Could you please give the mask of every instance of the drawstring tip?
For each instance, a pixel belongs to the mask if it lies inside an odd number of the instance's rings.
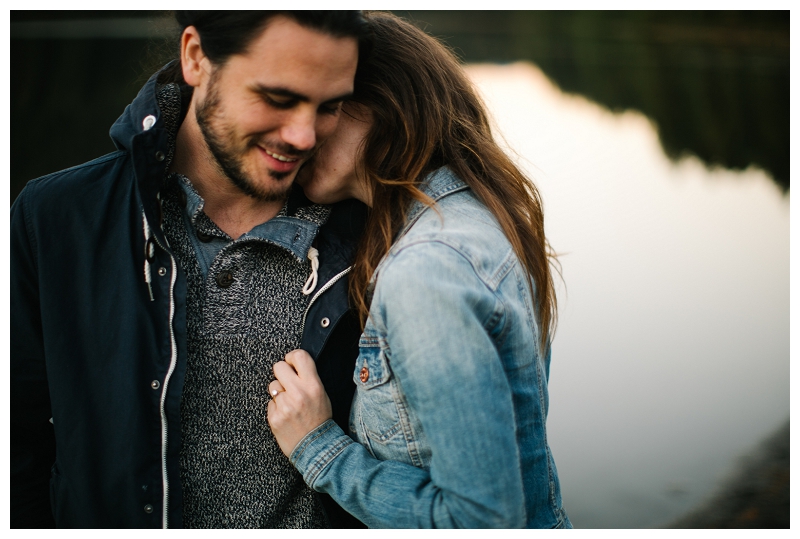
[[[155,250],[154,243],[151,230],[144,211],[142,212],[143,222],[143,230],[145,243],[144,246],[144,277],[148,290],[150,301],[154,301],[154,298],[151,283],[152,279],[150,261],[154,258]]]
[[[151,282],[152,282],[150,264],[148,260],[145,260],[144,268],[144,272],[145,282],[147,286],[149,295],[150,301],[154,301],[154,299]]]
[[[317,249],[312,246],[309,250],[307,257],[311,262],[312,272],[305,284],[302,290],[303,295],[310,295],[317,286],[319,262],[319,253]]]

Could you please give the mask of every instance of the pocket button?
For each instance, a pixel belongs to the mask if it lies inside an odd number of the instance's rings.
[[[369,371],[367,367],[363,367],[360,372],[360,379],[362,383],[366,383],[368,381],[369,377]]]

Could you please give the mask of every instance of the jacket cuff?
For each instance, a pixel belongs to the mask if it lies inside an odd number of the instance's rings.
[[[333,420],[330,419],[307,434],[297,445],[291,454],[290,461],[302,475],[307,485],[313,489],[317,479],[324,469],[349,445],[355,443]]]

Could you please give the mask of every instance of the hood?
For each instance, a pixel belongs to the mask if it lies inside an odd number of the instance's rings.
[[[132,102],[125,109],[121,115],[110,128],[109,134],[117,149],[131,152],[135,147],[134,139],[145,132],[149,132],[151,137],[165,128],[176,129],[185,114],[190,99],[183,99],[179,121],[175,124],[169,126],[165,125],[170,118],[165,118],[162,95],[159,95],[167,81],[162,80],[176,67],[178,60],[173,60],[151,76]],[[183,87],[180,92],[182,97],[191,98],[191,87]],[[150,116],[153,120],[144,121]]]
[[[146,221],[153,225],[156,239],[165,245],[160,229],[161,216],[158,201],[159,192],[163,185],[174,148],[177,131],[187,109],[191,94],[191,87],[184,88],[173,82],[164,81],[169,73],[173,72],[177,61],[172,61],[151,77],[113,125],[110,130],[110,135],[116,147],[129,154],[135,181],[135,186]]]

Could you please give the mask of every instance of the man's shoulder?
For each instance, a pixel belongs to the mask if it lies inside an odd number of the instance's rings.
[[[17,207],[27,215],[26,219],[44,222],[56,222],[68,215],[95,211],[100,206],[108,206],[114,198],[130,193],[130,189],[119,189],[120,182],[130,168],[126,163],[128,153],[123,151],[116,151],[85,163],[46,175],[32,180],[27,183],[12,206],[12,215]]]
[[[109,172],[128,156],[128,152],[118,150],[87,162],[64,169],[30,180],[25,186],[36,187],[37,190],[53,185],[57,185],[62,182],[69,181],[95,180],[107,176]]]
[[[35,205],[52,203],[61,204],[67,201],[72,202],[86,201],[86,192],[92,192],[99,198],[103,198],[103,191],[110,188],[125,172],[126,168],[125,163],[129,154],[124,151],[116,151],[85,163],[42,176],[29,181],[25,186],[18,198],[25,199],[27,205]]]

